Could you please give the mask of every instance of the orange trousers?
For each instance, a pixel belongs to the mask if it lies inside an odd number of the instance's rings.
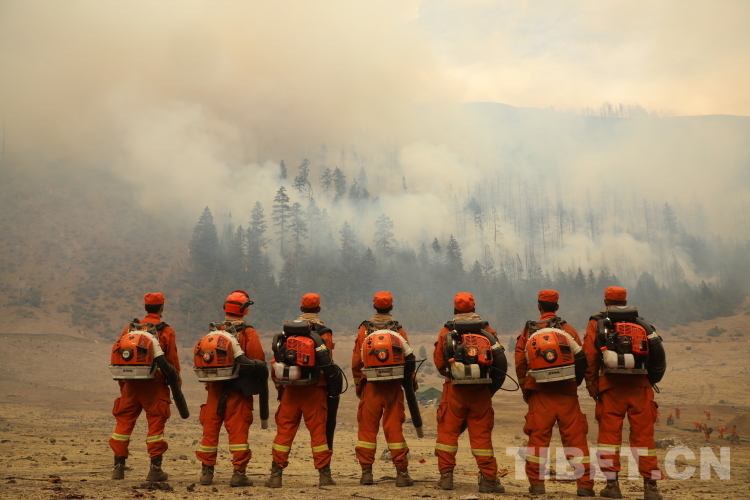
[[[526,473],[531,485],[544,485],[544,464],[548,462],[548,451],[554,426],[558,424],[561,440],[566,452],[566,457],[575,470],[577,486],[592,489],[594,484],[591,474],[590,456],[587,441],[588,423],[585,415],[581,412],[577,396],[571,396],[548,392],[533,391],[529,404],[529,409],[523,431],[529,438],[526,453]]]
[[[168,449],[168,445],[164,438],[164,431],[166,422],[170,416],[170,391],[163,379],[158,378],[154,380],[143,380],[125,381],[120,383],[121,396],[115,400],[112,412],[116,419],[116,425],[113,433],[109,441],[110,446],[116,456],[125,457],[129,456],[128,448],[131,435],[141,411],[145,410],[148,427],[146,442],[149,456],[153,458],[161,455]]]
[[[471,449],[481,473],[487,481],[494,482],[497,476],[497,465],[492,444],[492,430],[494,426],[494,412],[489,388],[484,385],[474,385],[454,386],[447,382],[443,387],[443,393],[437,415],[438,430],[436,448],[439,470],[441,474],[452,471],[456,464],[455,456],[458,449],[458,440],[462,424],[467,424]]]
[[[359,404],[357,418],[359,426],[358,433],[358,442],[355,448],[356,455],[363,469],[372,466],[375,460],[378,433],[382,416],[382,425],[388,447],[391,453],[392,461],[397,470],[408,469],[408,462],[407,455],[409,451],[403,432],[403,424],[405,420],[404,394],[400,380],[383,382],[366,382]]]
[[[272,445],[272,461],[282,468],[287,468],[289,453],[301,421],[302,416],[310,433],[313,458],[316,470],[322,468],[329,464],[333,453],[328,445],[326,433],[327,407],[327,388],[323,386],[286,386],[275,416],[277,432]]]
[[[209,384],[207,402],[201,406],[199,420],[203,428],[203,434],[200,446],[195,455],[204,465],[211,466],[216,465],[220,430],[223,423],[228,435],[229,448],[233,456],[232,461],[234,470],[244,471],[252,456],[248,441],[248,432],[253,420],[253,398],[236,391],[229,391],[227,396],[223,415],[216,414],[224,383],[217,382]]]
[[[658,481],[663,477],[657,463],[654,436],[654,426],[658,404],[653,400],[654,394],[652,388],[622,386],[608,389],[602,392],[596,406],[596,419],[599,423],[598,446],[597,454],[601,470],[608,479],[614,478],[621,469],[620,456],[623,421],[627,414],[630,427],[629,441],[631,450],[637,460],[640,475]]]

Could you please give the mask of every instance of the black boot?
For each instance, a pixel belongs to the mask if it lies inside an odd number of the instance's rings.
[[[114,461],[114,466],[111,479],[115,480],[119,480],[124,479],[125,475],[125,470],[126,464],[125,466],[126,457],[115,456]]]
[[[149,472],[147,476],[146,481],[151,482],[160,482],[168,480],[168,474],[162,471],[161,467],[162,461],[162,455],[152,458]]]

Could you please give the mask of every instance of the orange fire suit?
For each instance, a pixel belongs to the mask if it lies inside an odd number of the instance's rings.
[[[446,378],[440,403],[437,414],[438,429],[436,447],[440,474],[452,471],[456,464],[455,458],[458,448],[458,440],[462,426],[465,422],[468,428],[471,450],[483,477],[490,483],[494,483],[497,476],[497,464],[492,443],[492,431],[494,427],[494,410],[492,406],[492,395],[487,385],[452,385],[450,378]],[[441,331],[435,346],[433,357],[435,365],[439,372],[446,377],[450,370],[448,363],[444,358],[445,335],[449,330],[444,327]],[[474,313],[459,313],[453,319],[482,319]],[[489,325],[485,330],[497,337],[497,333]]]
[[[367,326],[361,325],[358,332],[352,357],[352,369],[357,395],[360,399],[357,416],[358,424],[358,442],[355,448],[355,452],[362,468],[371,467],[375,460],[377,440],[381,417],[383,422],[383,430],[395,469],[403,470],[408,468],[407,455],[409,451],[403,432],[403,424],[405,420],[404,394],[401,380],[368,383],[362,372],[364,365],[361,352],[367,333]],[[369,320],[375,323],[383,323],[394,320],[391,314],[376,314]],[[408,343],[408,337],[403,328],[398,328],[398,332]]]
[[[116,419],[116,425],[109,441],[110,446],[116,456],[123,457],[129,457],[128,447],[131,435],[141,411],[145,409],[148,426],[146,442],[149,456],[153,458],[161,455],[168,449],[168,445],[164,438],[164,430],[167,419],[171,416],[170,405],[170,390],[165,377],[161,370],[157,370],[155,378],[150,380],[139,380],[119,381],[121,396],[115,400],[112,412]],[[179,374],[180,368],[174,330],[168,325],[159,331],[159,344],[167,359]],[[148,314],[139,323],[150,323],[157,325],[162,322],[161,317],[157,314]],[[129,331],[129,326],[123,330],[122,336]]]
[[[704,414],[707,420],[710,420],[711,418],[711,414],[710,410],[703,410]]]
[[[328,445],[326,430],[327,413],[328,409],[327,394],[327,384],[324,376],[321,372],[317,385],[309,386],[278,386],[281,398],[275,417],[277,432],[272,445],[272,461],[282,468],[287,468],[290,450],[303,416],[311,438],[311,445],[315,468],[319,469],[324,467],[330,463],[333,452]],[[324,325],[316,313],[304,313],[297,319]],[[324,333],[322,337],[333,357],[334,342],[330,333]]]
[[[675,417],[676,419],[680,419],[681,408],[677,407],[675,409]]]
[[[576,468],[577,486],[592,490],[594,482],[592,477],[589,451],[586,437],[588,430],[588,423],[586,417],[581,411],[577,394],[577,385],[575,379],[556,382],[539,383],[532,377],[527,375],[529,369],[525,350],[529,335],[528,327],[524,327],[516,342],[515,355],[516,373],[524,394],[524,398],[530,404],[523,432],[529,436],[526,452],[526,473],[531,485],[544,485],[544,472],[540,470],[548,460],[548,450],[554,426],[558,424],[562,442],[567,451],[577,450],[566,454],[569,462]],[[561,328],[566,332],[581,346],[581,341],[577,331],[564,321]],[[555,317],[556,313],[544,313],[539,321],[545,321]]]
[[[229,448],[233,456],[232,461],[234,470],[244,471],[252,456],[248,441],[249,428],[253,421],[253,398],[235,390],[228,390],[223,415],[218,415],[219,403],[227,382],[211,382],[205,384],[208,393],[206,403],[201,406],[199,420],[203,428],[203,434],[200,446],[195,455],[205,466],[212,466],[216,464],[221,427],[223,423],[228,435]],[[239,344],[247,358],[260,360],[265,362],[265,355],[260,342],[258,334],[253,327],[247,326],[238,337]],[[237,318],[226,318],[230,321],[237,321]]]
[[[725,438],[725,434],[727,430],[728,429],[724,426],[720,426],[722,427],[718,427],[719,437],[720,439],[724,439]]]
[[[654,480],[659,480],[663,477],[657,463],[654,436],[654,427],[658,405],[654,400],[654,393],[646,375],[612,374],[603,374],[601,367],[601,354],[595,344],[597,333],[597,320],[589,320],[583,345],[587,358],[588,365],[585,376],[588,392],[596,401],[595,417],[599,424],[597,456],[601,470],[608,479],[614,479],[621,469],[620,454],[623,420],[627,414],[630,427],[629,442],[637,459],[640,476]]]
[[[701,428],[702,433],[703,431],[704,437],[708,442],[710,439],[710,435],[708,427],[705,423],[701,427]]]

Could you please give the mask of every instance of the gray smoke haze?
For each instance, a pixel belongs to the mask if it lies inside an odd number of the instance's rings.
[[[397,238],[414,246],[455,233],[471,263],[489,245],[496,260],[529,251],[529,228],[513,227],[503,215],[510,207],[534,215],[541,204],[563,201],[583,224],[586,211],[597,212],[599,239],[579,229],[542,252],[545,267],[600,267],[628,257],[632,268],[617,271],[632,277],[653,266],[657,251],[640,237],[645,212],[657,217],[665,201],[673,205],[681,222],[697,234],[746,239],[750,206],[750,128],[747,117],[597,119],[548,110],[462,103],[479,100],[562,110],[596,107],[603,101],[634,103],[676,114],[750,114],[750,68],[747,2],[719,2],[707,11],[695,2],[668,2],[635,8],[630,2],[573,2],[399,1],[367,2],[197,2],[0,2],[0,117],[6,126],[7,156],[30,165],[59,162],[60,168],[109,169],[136,188],[142,208],[194,222],[205,205],[221,215],[232,212],[236,224],[247,222],[253,202],[261,200],[268,214],[278,182],[279,160],[285,159],[291,180],[302,157],[311,159],[313,188],[324,167],[342,167],[350,183],[364,167],[376,205],[365,211],[345,203],[333,206],[315,193],[317,202],[328,211],[333,237],[344,220],[353,221],[365,243],[380,212],[392,217]],[[472,197],[483,197],[500,212],[491,229],[473,230],[464,209]],[[692,280],[689,258],[677,252],[674,256]],[[294,192],[292,198],[307,207],[306,198]],[[528,193],[537,198],[529,213]]]

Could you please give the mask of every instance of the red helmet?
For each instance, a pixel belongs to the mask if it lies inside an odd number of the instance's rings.
[[[225,313],[237,316],[243,316],[247,314],[249,306],[254,304],[254,302],[250,300],[247,292],[240,290],[234,290],[225,300],[223,308]]]

